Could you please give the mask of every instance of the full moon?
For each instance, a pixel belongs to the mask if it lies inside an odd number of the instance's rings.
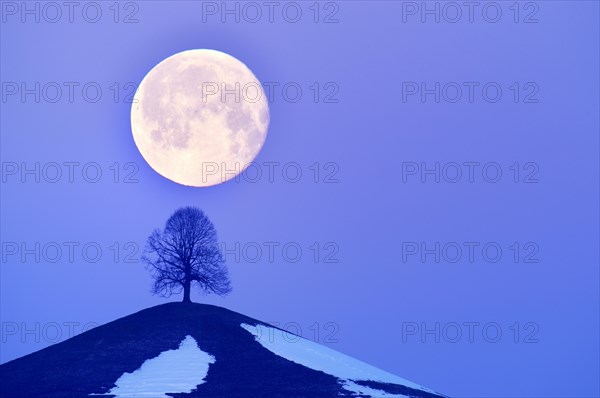
[[[178,53],[160,62],[143,79],[134,97],[131,112],[131,127],[135,143],[144,158],[155,171],[174,182],[188,186],[203,187],[215,185],[231,179],[240,174],[255,158],[264,144],[270,119],[268,102],[261,84],[252,72],[239,60],[225,53],[213,50],[197,49]]]

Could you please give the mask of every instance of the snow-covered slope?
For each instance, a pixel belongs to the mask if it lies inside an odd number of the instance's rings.
[[[170,303],[145,310],[96,328],[63,342],[0,366],[0,397],[12,398],[107,397],[132,397],[155,398],[177,397],[264,398],[387,397],[436,398],[442,395],[326,347],[293,335],[251,318],[219,307],[198,304]]]
[[[377,396],[392,396],[381,390],[376,390],[362,386],[355,382],[375,382],[399,385],[418,390],[434,393],[433,391],[394,375],[324,346],[305,339],[300,339],[296,336],[285,331],[277,331],[273,328],[246,324],[241,324],[243,328],[252,334],[261,345],[275,354],[311,369],[324,372],[339,379],[344,389],[354,393],[358,396],[362,394],[377,394]],[[265,338],[261,329],[266,329],[269,337]]]
[[[167,398],[167,393],[188,393],[204,382],[211,364],[215,362],[215,358],[211,355],[202,351],[198,346],[194,338],[188,335],[181,343],[178,349],[163,352],[156,357],[145,361],[140,368],[132,373],[125,373],[115,382],[116,386],[110,390],[108,394],[118,397],[127,397]]]

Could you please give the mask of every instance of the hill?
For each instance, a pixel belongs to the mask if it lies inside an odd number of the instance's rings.
[[[152,398],[175,397],[269,398],[394,397],[437,398],[439,394],[321,345],[288,333],[262,322],[220,307],[190,303],[169,303],[147,309],[95,328],[65,341],[0,366],[0,398],[63,398],[96,396],[105,397],[141,397]]]

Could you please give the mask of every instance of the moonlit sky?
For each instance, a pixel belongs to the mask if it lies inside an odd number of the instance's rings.
[[[106,18],[98,23],[21,23],[12,18],[1,24],[1,81],[6,82],[81,82],[99,82],[105,95],[96,103],[86,103],[77,89],[74,103],[7,99],[0,114],[2,162],[101,164],[103,175],[100,183],[88,183],[77,173],[72,184],[65,175],[58,183],[22,183],[12,175],[1,185],[1,242],[81,242],[97,242],[104,250],[99,262],[69,261],[66,252],[57,264],[13,258],[0,264],[1,325],[101,324],[169,300],[149,294],[151,278],[140,263],[125,263],[130,241],[142,248],[147,236],[179,206],[194,205],[203,209],[215,224],[221,240],[233,247],[234,242],[298,242],[305,254],[296,264],[283,261],[280,250],[271,264],[265,253],[257,264],[228,257],[234,292],[227,298],[192,296],[193,301],[217,304],[267,322],[298,323],[305,337],[313,338],[312,324],[319,322],[323,342],[326,322],[334,322],[340,329],[328,346],[422,385],[455,397],[592,396],[599,395],[598,204],[599,196],[598,3],[589,1],[539,2],[538,24],[514,24],[510,13],[499,23],[420,23],[415,17],[402,24],[401,2],[341,2],[336,24],[313,24],[311,13],[300,22],[221,23],[217,16],[203,23],[201,3],[154,1],[140,3],[137,24],[115,24],[105,3]],[[280,89],[270,105],[271,121],[267,140],[256,162],[299,163],[304,174],[299,183],[285,182],[278,167],[272,184],[265,176],[256,183],[233,181],[206,189],[183,187],[160,176],[147,165],[133,142],[129,121],[130,104],[123,103],[127,82],[139,82],[152,67],[170,55],[193,48],[213,48],[231,54],[246,64],[262,82],[298,82],[305,95],[296,103],[283,101]],[[506,253],[498,263],[402,262],[401,242],[500,242]],[[499,82],[506,90],[502,101],[493,105],[478,98],[472,103],[402,101],[402,81]],[[504,174],[500,182],[421,183],[414,177],[402,183],[402,162],[466,162],[501,163]],[[495,344],[484,341],[479,333],[472,343],[465,336],[456,343],[402,337],[402,324],[500,323],[504,338]],[[5,362],[48,345],[47,339],[36,342],[34,333],[21,338],[2,333],[0,361]],[[508,247],[514,242],[537,242],[539,264],[514,263]],[[511,83],[535,82],[540,88],[537,104],[512,103]],[[539,167],[537,184],[512,183],[510,164],[533,162]],[[315,263],[309,245],[336,242],[338,263]],[[536,323],[538,343],[524,343],[527,322]],[[323,168],[329,162],[336,163],[338,184],[321,182],[333,169]],[[339,87],[338,103],[322,103],[331,90],[330,81]],[[320,82],[320,102],[315,104],[310,87]],[[510,325],[520,323],[519,343],[514,343]],[[115,104],[110,86],[119,82],[120,102]],[[311,164],[320,163],[319,183],[315,183]],[[135,168],[137,164],[136,183],[122,183]],[[112,258],[115,241],[121,247],[117,264]],[[118,162],[119,183],[113,183],[114,163]]]

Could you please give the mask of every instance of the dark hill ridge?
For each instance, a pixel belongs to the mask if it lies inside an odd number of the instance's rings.
[[[166,396],[178,397],[269,398],[371,397],[377,395],[358,395],[344,388],[338,377],[295,363],[264,348],[241,324],[271,326],[251,318],[223,308],[204,304],[184,303],[170,303],[146,309],[95,328],[67,340],[0,366],[0,398],[47,398],[88,397],[91,393],[106,397],[115,397],[108,393],[123,374],[135,372],[146,361],[168,350],[176,350],[187,336],[194,337],[199,349],[217,358],[210,366],[204,382],[190,393],[171,393]],[[409,386],[372,381],[355,381],[357,384],[398,396],[425,398],[442,397],[437,394]]]

